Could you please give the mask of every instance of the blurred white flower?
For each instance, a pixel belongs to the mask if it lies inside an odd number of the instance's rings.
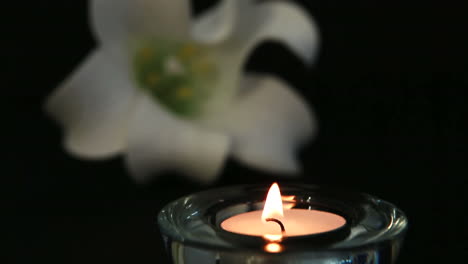
[[[252,50],[259,42],[269,39],[282,42],[309,64],[313,62],[318,46],[318,38],[316,26],[306,13],[292,3],[282,1],[224,0],[192,23],[189,0],[92,0],[91,5],[92,28],[99,44],[79,68],[48,98],[46,109],[65,129],[64,145],[69,152],[82,158],[101,159],[124,153],[128,167],[137,181],[143,181],[160,171],[172,169],[204,181],[213,180],[220,170],[229,152],[238,160],[252,166],[269,171],[290,174],[298,172],[300,168],[295,157],[295,150],[311,136],[315,129],[314,118],[301,98],[283,82],[271,76],[242,73],[243,64]]]

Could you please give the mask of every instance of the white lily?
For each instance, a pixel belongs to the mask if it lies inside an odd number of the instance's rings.
[[[300,172],[300,167],[295,156],[296,149],[310,138],[315,130],[315,119],[299,96],[283,82],[274,77],[242,73],[242,67],[251,50],[262,41],[270,39],[282,42],[309,64],[313,62],[318,46],[317,27],[304,11],[290,2],[268,1],[259,3],[253,0],[224,0],[195,21],[191,21],[189,0],[91,0],[92,27],[99,44],[79,68],[48,98],[46,109],[65,129],[64,145],[67,151],[82,158],[101,159],[124,153],[129,170],[136,180],[142,181],[159,172],[172,169],[204,181],[213,180],[223,166],[228,154],[249,165],[269,171],[287,174]]]

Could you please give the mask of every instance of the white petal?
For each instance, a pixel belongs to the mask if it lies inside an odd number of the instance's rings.
[[[295,157],[295,152],[299,146],[309,140],[316,130],[315,118],[303,100],[283,82],[272,77],[263,77],[252,75],[245,80],[244,84],[248,85],[251,92],[243,96],[224,118],[221,122],[223,127],[233,136],[233,151],[236,158],[249,165],[269,171],[283,173],[296,173],[301,170]]]
[[[206,131],[185,120],[179,119],[166,111],[145,95],[142,95],[138,102],[136,109],[135,115],[130,124],[129,139],[129,145],[127,161],[130,170],[135,178],[139,181],[146,181],[152,175],[162,171],[175,170],[188,176],[192,176],[201,181],[208,182],[215,178],[223,165],[229,149],[229,139],[226,135],[219,133]]]
[[[84,62],[48,99],[46,105],[46,111],[65,128],[65,147],[71,153],[84,158],[105,158],[122,151],[126,145],[126,121],[128,117],[134,92],[126,68],[115,60],[110,59],[108,55],[101,51],[94,51]]]
[[[94,32],[101,42],[126,41],[131,37],[149,36],[171,38],[186,38],[189,36],[190,14],[190,6],[188,0],[91,0],[91,21]]]
[[[216,44],[228,38],[232,32],[236,22],[239,3],[245,0],[236,1],[228,0],[221,0],[218,5],[209,10],[200,17],[194,21],[192,28],[192,38],[199,42],[207,44]]]
[[[290,2],[284,1],[268,1],[256,5],[252,5],[250,10],[243,12],[239,22],[236,27],[235,37],[242,47],[242,56],[247,56],[251,50],[258,44],[266,40],[271,40],[278,41],[286,45],[301,58],[305,60],[306,64],[314,62],[319,46],[319,39],[318,28],[315,23],[307,13],[298,6]]]

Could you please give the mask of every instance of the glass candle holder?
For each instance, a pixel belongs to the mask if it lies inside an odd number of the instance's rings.
[[[315,186],[299,185],[281,185],[282,195],[295,197],[294,208],[329,212],[342,216],[346,221],[345,225],[337,229],[317,234],[291,237],[284,237],[280,242],[272,244],[261,237],[237,234],[225,230],[220,226],[224,220],[239,214],[263,209],[268,186],[244,185],[209,190],[181,198],[165,206],[158,216],[158,222],[164,241],[173,263],[180,264],[238,264],[242,263],[257,264],[280,264],[284,263],[307,264],[311,263],[324,264],[374,264],[395,263],[407,226],[407,219],[403,212],[390,203],[366,194],[354,193]]]

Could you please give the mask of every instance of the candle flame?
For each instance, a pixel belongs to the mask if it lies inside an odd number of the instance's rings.
[[[263,211],[261,217],[262,221],[267,222],[266,220],[270,218],[279,220],[283,218],[284,214],[283,209],[283,198],[281,195],[279,187],[277,183],[274,183],[270,188],[266,199]],[[282,238],[283,238],[283,234],[264,234],[263,236],[267,241],[274,242],[281,242]],[[265,249],[270,252],[274,252],[276,250],[271,250]]]
[[[268,218],[281,218],[284,216],[282,198],[279,187],[277,183],[273,183],[268,192],[261,218],[264,222]]]

